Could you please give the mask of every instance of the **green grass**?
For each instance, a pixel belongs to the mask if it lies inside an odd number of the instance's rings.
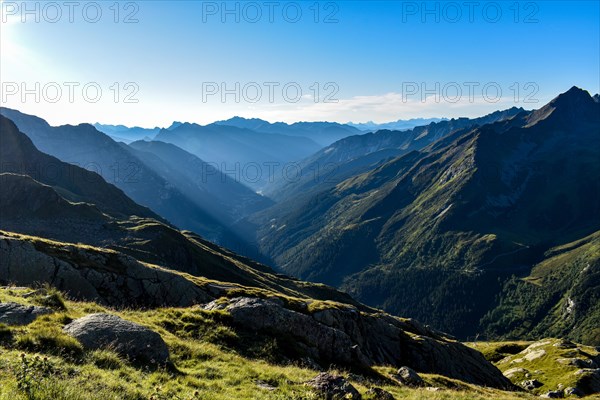
[[[317,312],[329,309],[335,309],[342,310],[355,309],[355,308],[347,304],[337,302],[333,301],[319,301],[315,300],[309,302],[307,311],[312,314]]]
[[[544,351],[542,356],[533,360],[529,360],[525,357],[527,353],[526,351],[510,355],[496,363],[496,366],[504,372],[513,368],[521,368],[528,372],[518,372],[510,379],[517,384],[526,379],[536,379],[544,385],[534,391],[537,394],[542,394],[552,390],[557,390],[560,383],[565,387],[574,387],[578,386],[578,376],[573,374],[582,367],[564,364],[557,361],[558,359],[573,358],[579,358],[584,360],[597,358],[600,354],[594,347],[579,345],[574,348],[562,348],[554,346],[562,341],[555,339],[544,339],[532,344],[531,351]]]
[[[514,341],[510,342],[466,342],[464,344],[482,353],[487,360],[493,363],[497,362],[511,355],[517,354],[529,346],[533,342],[521,341]]]
[[[50,308],[57,310],[66,310],[65,300],[63,294],[55,288],[47,284],[45,284],[39,289],[32,299],[34,303],[38,305]]]
[[[600,301],[598,279],[600,268],[600,231],[583,239],[554,248],[546,252],[544,260],[534,266],[529,276],[522,279],[514,277],[505,283],[500,303],[483,318],[482,325],[486,327],[485,333],[490,337],[505,339],[517,338],[538,339],[545,336],[565,337],[577,342],[592,345],[600,345]],[[566,312],[569,301],[575,305],[573,312]]]
[[[59,323],[63,319],[53,316],[41,316],[28,327],[29,328],[16,330],[14,345],[15,348],[25,351],[38,352],[48,354],[60,355],[66,357],[78,357],[82,355],[83,349],[79,342],[63,332]]]
[[[304,383],[315,376],[319,372],[281,357],[286,345],[285,340],[257,336],[249,337],[228,325],[228,315],[221,311],[206,311],[198,307],[186,308],[163,308],[151,310],[114,310],[94,303],[70,301],[59,294],[64,306],[62,310],[40,317],[28,326],[20,327],[0,326],[0,379],[0,400],[22,400],[26,399],[53,400],[137,400],[196,399],[219,400],[241,399],[316,400],[322,398]],[[173,367],[150,369],[133,364],[109,350],[84,351],[78,342],[63,333],[61,328],[70,321],[93,312],[108,312],[147,326],[160,334],[169,346]],[[525,394],[506,392],[478,387],[436,375],[422,375],[429,384],[441,388],[435,392],[423,388],[413,389],[397,386],[385,377],[394,371],[388,367],[376,367],[375,371],[380,377],[377,382],[351,374],[351,383],[364,395],[371,386],[380,387],[392,393],[397,399],[470,400],[498,399],[507,400],[532,397]],[[14,301],[24,304],[36,304],[39,300],[30,288],[20,289],[0,289],[0,301]],[[264,382],[276,388],[272,392],[258,386],[256,382]],[[315,309],[322,309],[325,304],[317,303]],[[347,370],[334,372],[348,375]]]

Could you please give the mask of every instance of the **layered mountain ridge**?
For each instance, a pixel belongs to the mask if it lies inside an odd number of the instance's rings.
[[[542,261],[546,250],[592,234],[600,228],[600,191],[597,178],[600,174],[600,110],[597,102],[584,90],[573,88],[537,111],[508,110],[508,118],[493,118],[490,123],[465,127],[453,130],[422,149],[413,151],[294,203],[292,207],[268,210],[253,217],[259,226],[258,241],[266,253],[286,272],[302,278],[338,286],[367,303],[401,315],[410,315],[464,337],[480,332],[480,320],[494,305],[503,285],[512,275],[527,276],[534,265]],[[391,134],[383,131],[371,136]]]
[[[236,214],[228,219],[212,212],[221,206],[212,194],[221,192],[223,187],[230,188],[237,186],[234,190],[241,191],[246,189],[238,183],[231,181],[225,182],[213,179],[204,186],[205,190],[201,193],[189,189],[189,184],[183,179],[176,179],[177,172],[168,170],[164,161],[147,152],[141,152],[132,147],[119,143],[87,124],[52,127],[43,119],[6,108],[1,108],[0,113],[14,122],[22,132],[26,133],[37,148],[64,161],[98,173],[108,182],[113,184],[122,190],[136,202],[145,206],[180,228],[194,230],[210,241],[241,249],[245,248],[244,241],[230,229],[229,225],[244,215]],[[238,211],[246,209],[247,196],[241,198],[231,197],[228,203],[237,205]],[[255,194],[254,198],[260,203],[260,196]]]
[[[307,283],[275,273],[268,267],[237,255],[204,240],[192,232],[178,230],[156,218],[145,208],[137,206],[120,191],[96,174],[71,165],[75,172],[72,176],[73,182],[57,180],[48,186],[25,174],[5,171],[0,176],[6,188],[0,197],[0,283],[32,286],[47,283],[63,291],[74,299],[90,301],[119,310],[123,308],[190,307],[204,304],[206,310],[226,308],[232,324],[247,334],[283,335],[295,351],[287,350],[287,357],[309,357],[314,365],[333,363],[367,373],[373,366],[407,364],[425,372],[438,373],[477,384],[507,389],[513,385],[477,351],[470,349],[451,338],[415,321],[397,318],[357,303],[347,295],[324,285]],[[0,116],[2,143],[9,142],[19,151],[4,153],[18,166],[32,159],[53,160],[59,170],[69,165],[39,152],[27,137],[7,118]],[[94,180],[97,191],[111,191],[122,196],[122,202],[136,212],[146,210],[146,218],[130,214],[124,209],[103,213],[94,202],[94,192],[82,186],[81,176]],[[64,197],[66,185],[81,189],[78,194],[86,196],[86,202],[76,202]]]

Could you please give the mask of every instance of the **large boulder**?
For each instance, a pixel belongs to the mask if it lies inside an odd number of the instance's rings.
[[[376,388],[370,388],[366,393],[369,399],[374,400],[395,400],[394,396],[390,393],[380,388],[374,387]]]
[[[52,310],[44,307],[33,306],[29,305],[24,305],[12,302],[7,303],[0,303],[0,323],[8,325],[26,325],[34,321],[38,316],[46,314],[52,313]]]
[[[309,385],[322,395],[326,400],[339,400],[346,399],[359,400],[362,398],[359,392],[346,379],[341,376],[333,375],[324,371],[305,384]]]
[[[540,396],[542,398],[563,398],[564,396],[564,395],[563,391],[559,390],[555,390],[557,391],[550,391]]]
[[[369,361],[346,333],[340,330],[320,324],[308,315],[285,308],[282,301],[275,299],[266,300],[257,298],[239,297],[232,300],[228,303],[214,301],[205,306],[206,310],[226,309],[236,323],[251,330],[264,331],[295,338],[297,342],[297,347],[309,357],[318,360],[360,367],[365,367],[369,366]]]
[[[600,369],[596,368],[597,369],[580,369],[573,374],[578,378],[577,384],[577,388],[587,394],[600,393]]]
[[[535,379],[528,379],[530,380],[525,380],[520,383],[520,386],[529,391],[531,391],[540,387],[544,385],[539,381]]]
[[[425,386],[425,382],[416,371],[409,367],[403,366],[397,372],[393,377],[396,380],[404,385],[414,387],[418,387]]]
[[[397,318],[384,313],[366,313],[349,306],[345,308],[330,308],[312,313],[296,305],[293,310],[279,299],[266,299],[240,297],[213,301],[204,307],[209,310],[219,309],[225,310],[231,315],[233,322],[243,328],[295,339],[297,347],[306,350],[308,355],[325,366],[331,363],[352,367],[379,365],[406,366],[423,373],[436,373],[476,384],[500,388],[514,388],[510,381],[478,352],[465,346],[460,343],[414,321]]]
[[[169,360],[169,351],[165,343],[159,334],[141,325],[123,319],[115,315],[99,313],[85,316],[74,321],[64,327],[64,331],[78,340],[85,349],[93,350],[98,349],[110,349],[134,361],[155,364],[166,364]]]
[[[505,389],[514,387],[497,368],[486,360],[481,353],[464,345],[453,338],[411,319],[403,319],[381,312],[367,314],[351,308],[330,308],[313,314],[314,319],[334,328],[345,331],[371,361],[371,365],[389,365],[398,367],[405,366],[422,373],[434,373],[462,380],[471,383]]]

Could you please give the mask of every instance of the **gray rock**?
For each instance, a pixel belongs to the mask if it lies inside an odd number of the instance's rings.
[[[324,362],[332,362],[365,367],[369,365],[369,361],[346,333],[340,330],[329,327],[319,323],[309,316],[283,307],[282,303],[264,299],[242,297],[229,300],[226,304],[214,301],[204,307],[209,310],[226,308],[236,323],[253,330],[270,332],[276,334],[294,337],[302,344],[309,357]]]
[[[563,391],[557,390],[555,391],[550,391],[545,394],[544,394],[539,397],[546,398],[563,398],[564,396],[564,395]]]
[[[370,388],[366,393],[369,397],[370,399],[375,400],[395,400],[394,396],[390,393],[380,388]]]
[[[369,383],[368,379],[361,375],[353,373],[349,373],[347,376],[348,379],[360,384],[364,385],[368,385]]]
[[[416,387],[420,387],[425,386],[425,383],[421,377],[414,370],[409,367],[403,366],[398,370],[396,375],[393,375],[393,378],[400,382],[402,384],[407,386]]]
[[[524,356],[524,359],[528,361],[533,361],[541,358],[545,356],[547,353],[545,350],[541,349],[539,350],[527,352]]]
[[[29,305],[24,305],[12,302],[7,303],[0,303],[0,323],[8,325],[26,325],[32,322],[40,315],[48,314],[52,313],[52,310],[44,307],[33,306]]]
[[[277,389],[276,387],[264,381],[258,380],[254,382],[256,383],[255,384],[261,389],[269,391],[273,391]]]
[[[561,364],[566,365],[571,365],[580,368],[596,368],[598,367],[596,363],[592,360],[590,359],[586,359],[574,357],[572,358],[558,358],[556,361]]]
[[[327,400],[337,400],[348,399],[359,400],[362,398],[359,392],[344,378],[340,376],[333,375],[324,371],[314,378],[306,383],[306,384],[322,394]]]
[[[47,282],[76,299],[93,301],[114,306],[132,306],[136,305],[149,307],[166,305],[184,307],[205,303],[214,299],[207,292],[179,274],[166,270],[149,267],[131,257],[105,250],[78,247],[71,245],[52,247],[46,243],[49,249],[37,248],[39,244],[13,237],[0,235],[0,281],[11,282],[21,285],[33,285],[40,282]]]
[[[525,376],[529,375],[529,371],[523,368],[517,367],[504,371],[506,372],[502,373],[508,378],[511,379],[516,376],[522,374],[526,375]]]
[[[353,367],[379,365],[406,366],[423,373],[434,373],[476,384],[500,388],[514,388],[511,382],[495,367],[484,358],[482,354],[422,325],[415,321],[397,318],[384,313],[362,313],[351,307],[344,309],[334,308],[311,313],[287,309],[283,302],[266,299],[246,298],[242,297],[211,302],[204,308],[208,310],[225,310],[231,315],[233,322],[247,329],[294,338],[301,349],[305,351],[307,356],[324,365],[334,364]]]
[[[569,340],[564,339],[554,344],[553,346],[556,347],[563,349],[568,349],[577,348],[577,344],[576,344]]]
[[[85,316],[74,321],[64,327],[64,331],[78,340],[87,349],[92,350],[104,348],[113,350],[122,355],[139,362],[162,364],[169,362],[169,352],[165,343],[159,334],[143,326],[123,319],[115,315],[99,313]]]
[[[577,388],[572,387],[568,387],[564,389],[564,395],[568,397],[569,396],[575,396],[580,397],[585,395],[582,391]]]
[[[520,386],[524,388],[525,389],[530,391],[540,387],[544,385],[536,379],[532,379],[530,380],[525,380],[520,383]]]
[[[586,395],[600,392],[600,369],[580,369],[573,374],[577,376],[577,383],[576,387],[580,390]]]

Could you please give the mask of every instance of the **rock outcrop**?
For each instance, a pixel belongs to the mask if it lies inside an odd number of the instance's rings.
[[[368,365],[384,365],[407,366],[422,373],[436,373],[476,384],[508,389],[513,385],[491,364],[480,353],[438,333],[410,320],[404,320],[382,313],[370,314],[362,312],[350,307],[343,309],[332,308],[313,313],[290,309],[280,300],[239,297],[231,299],[211,302],[205,308],[209,310],[226,310],[231,316],[234,323],[245,328],[270,334],[294,338],[300,348],[317,361],[324,365],[331,363],[354,367]]]
[[[572,395],[584,396],[600,392],[600,368],[596,368],[600,360],[600,349],[591,346],[587,346],[559,339],[545,339],[533,343],[519,353],[506,356],[496,364],[512,382],[522,387],[532,393],[550,398],[560,398]]]
[[[395,400],[394,396],[390,393],[380,388],[370,388],[366,393],[366,394],[370,399],[375,400]]]
[[[305,384],[312,387],[318,392],[327,400],[340,400],[345,399],[360,400],[362,397],[355,387],[350,384],[346,379],[341,376],[337,376],[326,372],[320,374]]]
[[[22,285],[33,285],[39,283],[49,283],[76,299],[94,301],[115,306],[159,306],[163,305],[178,306],[189,306],[211,301],[213,297],[189,280],[174,272],[144,264],[131,257],[112,251],[74,245],[60,245],[48,242],[23,240],[17,237],[0,236],[0,282],[12,282]]]
[[[8,325],[27,325],[34,321],[38,316],[46,314],[52,313],[52,310],[44,307],[33,306],[29,305],[24,305],[12,302],[7,303],[0,303],[0,323]]]
[[[520,386],[529,391],[531,391],[539,387],[543,386],[543,384],[537,380],[535,379],[528,379],[530,380],[525,380],[520,383]]]
[[[477,384],[503,388],[512,386],[510,382],[477,351],[470,349],[441,333],[424,326],[415,321],[396,318],[384,313],[361,311],[350,305],[340,308],[327,308],[312,312],[308,311],[311,300],[298,301],[295,308],[287,307],[281,299],[237,298],[224,302],[211,301],[226,294],[230,289],[212,283],[198,284],[196,279],[184,274],[143,263],[131,257],[115,251],[28,238],[16,235],[7,234],[0,237],[0,282],[13,282],[20,285],[31,285],[42,282],[49,283],[76,299],[90,300],[113,306],[174,306],[183,307],[209,303],[206,309],[226,309],[232,315],[233,321],[244,329],[264,331],[293,338],[298,349],[311,359],[326,367],[331,363],[357,368],[379,365],[407,366],[419,372],[439,374]],[[231,284],[231,291],[240,287]]]
[[[166,364],[169,360],[169,351],[165,343],[159,334],[141,325],[123,319],[115,315],[99,313],[85,316],[74,321],[64,327],[64,331],[78,340],[85,349],[93,350],[98,349],[110,349],[134,361],[156,364]]]
[[[418,373],[411,368],[403,366],[399,369],[395,375],[393,375],[393,378],[404,385],[414,387],[418,387],[425,386],[425,382],[418,374]]]
[[[578,377],[578,382],[577,389],[581,391],[586,394],[596,393],[600,393],[600,368],[594,369],[580,369],[573,374]]]
[[[316,321],[310,316],[285,308],[282,301],[277,299],[266,300],[257,298],[241,297],[232,299],[227,305],[216,301],[205,306],[206,310],[226,309],[231,315],[236,324],[258,331],[268,331],[285,335],[290,335],[297,339],[298,346],[307,356],[317,360],[327,360],[346,365],[366,367],[370,364],[370,360],[364,355],[352,340],[348,334],[343,331],[329,327]]]

